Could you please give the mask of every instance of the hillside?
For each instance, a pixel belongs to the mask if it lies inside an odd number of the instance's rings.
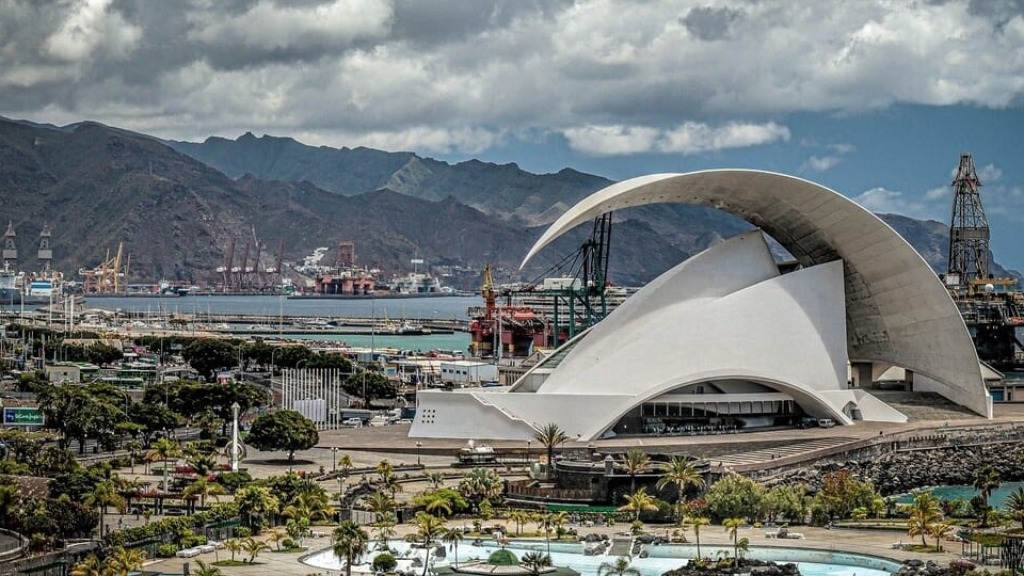
[[[534,280],[582,243],[588,227],[580,227],[545,251],[523,273],[517,270],[522,257],[550,221],[579,199],[608,184],[608,180],[570,170],[544,175],[529,174],[514,166],[470,161],[452,165],[406,153],[390,153],[365,148],[339,149],[306,146],[287,138],[244,136],[235,141],[212,138],[202,144],[166,143],[143,135],[91,123],[57,127],[0,119],[0,217],[15,224],[21,269],[34,270],[39,231],[45,223],[51,225],[55,267],[74,279],[79,268],[95,267],[122,242],[130,259],[130,282],[151,282],[161,279],[216,283],[234,240],[236,264],[247,246],[255,254],[255,237],[262,243],[260,268],[271,266],[283,242],[285,261],[296,261],[319,246],[335,247],[340,241],[354,241],[359,263],[397,273],[407,269],[412,258],[476,270],[493,263],[501,281]],[[612,237],[611,280],[620,284],[638,285],[710,244],[749,228],[748,224],[719,211],[688,205],[644,206],[618,213]],[[883,216],[938,269],[945,267],[946,225],[893,215]],[[471,273],[463,287],[474,287],[479,280]]]

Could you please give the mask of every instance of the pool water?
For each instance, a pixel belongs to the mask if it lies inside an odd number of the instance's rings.
[[[888,576],[900,568],[898,563],[860,555],[820,550],[763,547],[750,549],[746,557],[779,562],[795,561],[804,576]],[[667,571],[681,567],[696,553],[694,547],[683,545],[646,547],[650,555],[646,558],[634,558],[630,565],[639,570],[642,576],[659,576]],[[570,567],[585,576],[595,576],[601,563],[615,561],[613,556],[584,556],[582,544],[551,543],[550,554],[554,565]],[[481,546],[462,541],[455,550],[448,550],[447,558],[436,560],[437,566],[456,561],[484,560],[499,546],[493,542],[485,542]],[[412,558],[418,555],[421,561],[424,554],[421,549],[413,549],[405,541],[392,541],[390,545],[399,559],[398,572],[412,569]],[[318,569],[343,570],[342,562],[328,549],[305,558],[303,562]],[[513,541],[504,547],[519,555],[532,550],[547,552],[547,543],[535,541]],[[702,555],[714,557],[723,549],[731,555],[731,548],[718,545],[702,546]],[[353,572],[369,572],[369,565],[375,552],[363,557],[364,564],[353,566]]]

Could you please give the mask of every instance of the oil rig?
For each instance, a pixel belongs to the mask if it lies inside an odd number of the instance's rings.
[[[980,359],[1000,371],[1012,371],[1024,368],[1024,345],[1017,333],[1017,328],[1024,325],[1024,296],[1017,289],[1018,279],[1011,277],[997,277],[990,272],[990,231],[980,195],[981,183],[977,175],[972,154],[962,154],[952,185],[954,192],[949,233],[948,269],[942,277],[970,332]]]

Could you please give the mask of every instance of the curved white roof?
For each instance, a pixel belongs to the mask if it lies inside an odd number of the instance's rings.
[[[920,389],[925,386],[982,415],[991,416],[991,402],[981,375],[978,359],[965,324],[942,283],[917,252],[882,220],[842,195],[814,183],[786,175],[750,170],[718,170],[681,174],[660,174],[635,178],[609,186],[578,203],[555,222],[531,249],[523,264],[554,239],[579,224],[610,211],[651,203],[680,202],[720,208],[759,227],[785,247],[805,268],[842,261],[844,270],[847,351],[851,361],[898,365],[928,378],[914,384]]]

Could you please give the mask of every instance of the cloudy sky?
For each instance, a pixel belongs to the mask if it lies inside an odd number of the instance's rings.
[[[308,144],[406,150],[453,162],[471,158],[515,163],[532,172],[554,172],[566,166],[616,179],[648,173],[719,167],[753,167],[797,175],[825,184],[878,211],[949,221],[950,181],[961,152],[973,152],[982,180],[997,259],[1023,270],[1024,172],[1020,162],[1024,133],[1024,0],[864,0],[843,2],[776,0],[576,0],[292,0],[0,0],[0,115],[62,125],[87,119],[174,139],[201,140],[213,134],[233,138],[245,132],[293,137]]]

